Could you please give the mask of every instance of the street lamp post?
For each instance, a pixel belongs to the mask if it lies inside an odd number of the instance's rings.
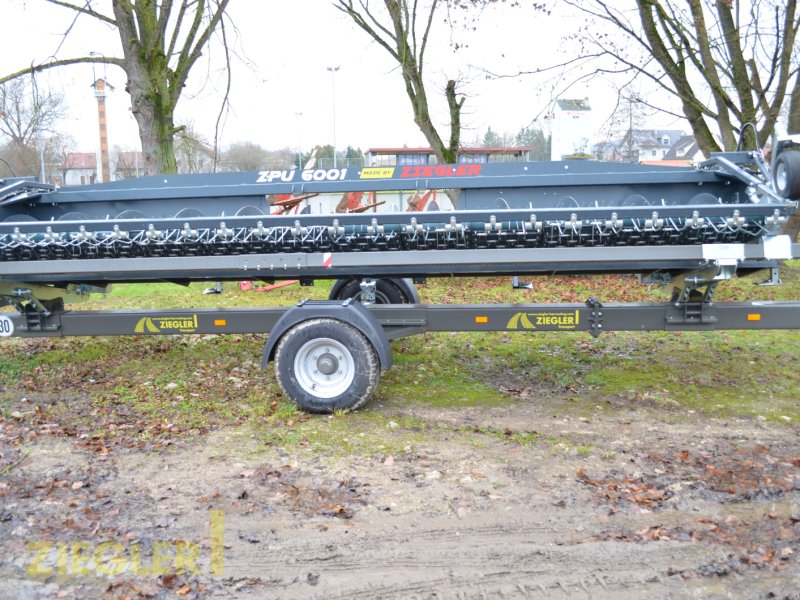
[[[333,118],[333,167],[337,169],[336,144],[336,103],[335,80],[336,72],[340,69],[339,65],[332,67],[327,67],[327,71],[332,72],[332,96]]]
[[[297,119],[298,143],[297,162],[297,169],[303,169],[302,158],[302,122],[303,112],[296,112],[295,116]]]

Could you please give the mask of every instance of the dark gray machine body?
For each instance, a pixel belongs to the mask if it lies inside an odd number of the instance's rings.
[[[241,279],[274,279],[294,277],[473,275],[508,273],[685,271],[697,268],[697,261],[681,262],[662,248],[718,244],[758,244],[763,237],[776,234],[797,203],[777,195],[759,153],[742,152],[717,155],[696,169],[579,161],[315,169],[193,175],[165,175],[82,187],[54,189],[24,181],[0,182],[0,280],[60,285],[111,281]],[[273,215],[277,200],[319,193],[381,192],[389,190],[414,194],[430,190],[448,191],[456,199],[456,211]],[[591,259],[562,260],[558,250],[591,249]],[[507,260],[491,253],[500,249],[514,254]],[[623,261],[617,258],[622,247],[630,250]]]

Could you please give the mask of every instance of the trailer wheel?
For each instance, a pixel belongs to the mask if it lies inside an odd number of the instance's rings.
[[[388,279],[376,279],[375,304],[412,304],[418,301],[415,287],[411,280],[395,278]],[[350,298],[360,301],[361,295],[360,279],[346,279],[338,281],[333,287],[329,296],[329,300],[345,300]]]
[[[777,157],[775,168],[775,183],[777,191],[784,197],[790,199],[800,199],[800,151],[785,151]]]
[[[378,383],[381,367],[377,352],[366,336],[354,327],[342,321],[328,318],[316,318],[301,322],[290,329],[283,335],[275,351],[275,365],[278,381],[285,394],[303,410],[314,413],[328,413],[342,409],[352,410],[361,406],[370,398]]]

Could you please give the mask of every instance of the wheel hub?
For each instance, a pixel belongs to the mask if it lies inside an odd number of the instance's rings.
[[[336,357],[332,354],[327,352],[317,358],[317,370],[324,375],[331,375],[339,369],[339,363]]]
[[[355,377],[355,362],[350,350],[337,340],[324,337],[310,340],[301,347],[295,356],[294,363],[294,369],[298,384],[308,393],[320,398],[334,398],[347,391]]]

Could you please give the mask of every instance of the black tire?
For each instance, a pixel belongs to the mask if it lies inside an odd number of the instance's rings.
[[[418,302],[418,297],[413,282],[406,279],[389,278],[391,279],[376,279],[376,304],[412,304]],[[338,281],[333,287],[329,296],[329,300],[343,300],[351,298],[360,301],[361,295],[360,279],[347,279]]]
[[[365,404],[377,387],[381,368],[379,357],[373,345],[361,331],[343,321],[327,318],[317,318],[301,322],[290,329],[283,335],[275,351],[275,369],[280,386],[286,395],[303,410],[312,413],[331,413],[337,410],[354,410]]]
[[[781,153],[778,157],[776,161],[774,173],[776,188],[780,195],[785,198],[795,200],[800,199],[800,151],[789,150]]]

